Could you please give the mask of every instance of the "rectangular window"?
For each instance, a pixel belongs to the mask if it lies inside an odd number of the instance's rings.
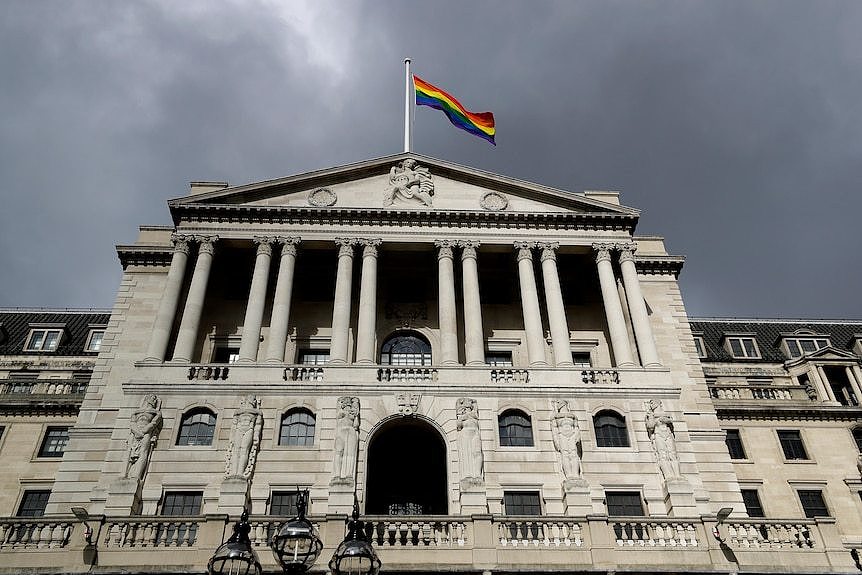
[[[213,363],[226,364],[233,363],[237,361],[239,357],[239,347],[220,346],[215,348],[213,356]]]
[[[760,356],[754,337],[726,337],[726,343],[731,354],[735,358],[755,359],[760,358]]]
[[[44,515],[46,506],[50,495],[50,490],[26,490],[23,495],[17,514],[18,517],[40,517]]]
[[[294,517],[298,515],[297,503],[298,495],[298,491],[272,491],[269,514],[273,516]]]
[[[740,431],[737,429],[726,430],[726,438],[725,440],[729,454],[731,459],[746,459],[746,455],[742,441]]]
[[[513,367],[512,351],[495,351],[493,352],[487,352],[485,356],[486,362],[487,365],[495,367]]]
[[[591,356],[590,352],[572,352],[572,359],[574,367],[583,369],[592,367],[591,360]]]
[[[506,515],[541,515],[541,505],[539,492],[533,491],[508,491],[504,493],[504,511]]]
[[[610,516],[645,516],[641,496],[639,492],[606,492],[605,496],[608,514]]]
[[[802,440],[800,431],[796,430],[781,430],[777,432],[784,455],[785,459],[790,460],[805,460],[809,459]]]
[[[56,350],[61,338],[62,333],[62,329],[58,328],[54,329],[32,329],[25,345],[25,351],[35,351],[52,352]]]
[[[793,358],[797,358],[814,352],[830,345],[829,339],[825,338],[819,338],[812,337],[808,338],[785,338],[784,342],[787,349],[788,357]]]
[[[758,495],[758,491],[755,489],[742,489],[741,492],[744,504],[749,517],[754,518],[765,517],[764,511]]]
[[[166,516],[191,516],[200,515],[201,511],[202,497],[202,492],[198,491],[175,491],[173,492],[165,492],[161,515]]]
[[[696,349],[697,355],[700,358],[706,358],[707,356],[706,352],[706,348],[704,340],[702,336],[694,336],[694,341]]]
[[[301,349],[298,353],[298,358],[297,363],[303,365],[324,365],[329,361],[330,355],[329,350],[315,349]]]
[[[39,450],[39,457],[62,457],[68,442],[69,437],[68,433],[69,427],[48,427]]]
[[[99,352],[101,348],[102,341],[105,333],[105,329],[96,329],[90,331],[85,349],[85,351],[90,352]]]
[[[806,518],[825,517],[829,517],[829,512],[826,506],[821,490],[798,490],[798,495],[805,514]]]

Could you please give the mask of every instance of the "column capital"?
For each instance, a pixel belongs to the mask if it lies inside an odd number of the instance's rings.
[[[538,248],[542,250],[541,255],[541,261],[551,260],[556,261],[556,251],[559,247],[559,242],[541,242],[537,244]]]
[[[274,242],[282,245],[282,254],[286,254],[296,256],[297,254],[297,247],[301,241],[299,237],[293,236],[274,236]]]
[[[334,242],[339,248],[338,257],[347,256],[353,257],[354,252],[353,248],[356,243],[356,238],[335,238]]]
[[[433,243],[438,249],[438,259],[442,259],[446,258],[451,259],[453,258],[453,248],[457,246],[458,242],[454,240],[437,240]]]
[[[219,237],[216,235],[197,235],[193,237],[195,241],[199,242],[199,253],[214,254],[214,244],[218,241]]]
[[[264,254],[270,256],[272,255],[272,244],[275,243],[276,239],[274,236],[254,236],[253,241],[257,246],[257,255]]]
[[[612,242],[597,242],[592,244],[592,249],[596,252],[595,254],[596,262],[609,261],[611,260],[610,252],[616,248],[616,244]]]
[[[480,242],[472,240],[461,240],[457,243],[462,249],[462,261],[465,259],[477,259],[477,250],[480,245]]]
[[[190,250],[189,242],[193,240],[193,236],[190,236],[185,234],[173,233],[171,236],[171,241],[174,247],[174,251],[183,253],[188,255]]]
[[[376,238],[368,239],[365,238],[357,240],[357,245],[363,246],[363,257],[377,257],[378,253],[378,248],[382,243],[382,239]]]
[[[615,245],[616,249],[620,251],[620,261],[634,261],[634,254],[637,248],[637,242],[624,242]]]
[[[517,251],[516,257],[518,262],[527,259],[532,260],[532,249],[536,247],[536,242],[519,241],[514,243],[514,246]]]

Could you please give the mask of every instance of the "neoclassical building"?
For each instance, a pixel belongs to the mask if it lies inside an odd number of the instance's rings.
[[[344,536],[344,521],[357,501],[386,572],[539,572],[856,572],[852,550],[862,545],[857,449],[846,440],[828,456],[790,472],[765,444],[767,434],[777,433],[777,446],[827,426],[835,437],[857,437],[860,336],[819,347],[819,358],[747,357],[745,336],[715,320],[689,322],[677,282],[684,258],[666,253],[662,238],[635,236],[638,210],[622,205],[616,192],[558,190],[414,154],[399,155],[246,186],[194,181],[187,195],[169,202],[173,226],[142,226],[136,244],[117,247],[124,274],[81,408],[43,506],[27,518],[10,502],[0,530],[1,571],[172,573],[201,572],[243,508],[251,513],[252,539],[267,572],[277,571],[266,542],[278,525],[295,512],[297,490],[310,490],[310,516],[319,528],[325,549],[313,571],[324,573],[327,560]],[[830,510],[809,512],[819,483],[827,487]],[[751,497],[752,484],[761,496],[784,497],[758,514]],[[748,468],[733,450],[738,435],[751,444]],[[20,485],[2,496],[21,505]],[[794,344],[764,339],[759,346],[786,346]],[[738,380],[744,373],[759,379],[757,386]],[[844,367],[847,384],[832,384]],[[795,490],[801,506],[786,503]]]

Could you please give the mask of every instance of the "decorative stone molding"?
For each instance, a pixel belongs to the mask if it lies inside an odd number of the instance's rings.
[[[391,167],[389,177],[390,188],[385,192],[383,202],[384,206],[390,206],[397,201],[411,203],[420,203],[431,208],[434,191],[434,184],[428,169],[418,165],[414,159],[406,158],[396,165]]]
[[[477,241],[467,240],[461,240],[457,243],[462,249],[462,260],[467,259],[477,259],[477,250],[481,243]]]
[[[484,194],[480,201],[480,205],[483,209],[491,211],[500,211],[505,210],[508,206],[508,197],[500,192],[492,191]]]
[[[453,258],[453,248],[457,246],[458,242],[455,240],[437,240],[433,243],[438,249],[438,259],[448,258],[451,259]]]
[[[398,320],[401,326],[407,328],[412,327],[418,319],[428,320],[427,304],[423,302],[419,303],[386,303],[384,307],[385,318]]]
[[[592,247],[595,252],[595,256],[596,262],[608,261],[612,260],[611,259],[610,251],[614,249],[615,245],[614,243],[606,242],[599,242],[597,243],[593,243]]]
[[[175,252],[180,252],[188,255],[190,250],[189,242],[193,240],[193,236],[191,236],[184,234],[173,233],[171,236],[171,241],[173,245]]]
[[[541,257],[541,261],[551,260],[556,261],[556,251],[559,247],[559,242],[541,242],[537,244],[538,248],[542,250]]]
[[[125,469],[122,479],[134,479],[140,483],[144,478],[152,450],[155,446],[162,426],[161,400],[156,394],[148,394],[142,400],[139,409],[133,412],[129,424],[130,428],[125,461]]]
[[[257,246],[257,254],[264,254],[270,256],[272,255],[272,244],[275,242],[276,238],[272,236],[253,236],[253,241]]]
[[[337,194],[330,189],[325,187],[323,188],[319,188],[312,191],[308,194],[307,200],[310,205],[318,207],[329,207],[335,205],[337,201]]]
[[[214,254],[215,246],[215,242],[217,242],[219,238],[217,235],[198,235],[193,238],[199,242],[199,253]]]
[[[256,396],[251,394],[242,397],[239,407],[234,414],[228,450],[225,465],[225,478],[240,478],[248,480],[253,472],[259,447],[263,422],[263,417],[260,408],[260,399]]]
[[[620,262],[634,261],[634,255],[638,245],[634,242],[624,242],[616,245],[616,249],[620,250],[620,257],[619,255]]]
[[[382,243],[382,239],[358,239],[356,241],[357,245],[363,246],[363,257],[377,257],[378,253],[378,248]]]
[[[291,236],[275,236],[275,242],[282,245],[282,254],[288,254],[293,256],[297,256],[297,247],[301,241],[299,237]]]
[[[396,402],[398,406],[398,413],[402,416],[414,416],[417,410],[419,402],[421,398],[421,394],[417,393],[411,393],[404,392],[396,394]]]
[[[339,248],[338,257],[348,256],[352,257],[354,252],[354,246],[357,240],[352,238],[336,238],[334,242]]]
[[[530,242],[520,241],[514,243],[514,246],[517,251],[516,256],[517,261],[519,262],[525,259],[532,260],[532,249],[536,247],[536,242]]]

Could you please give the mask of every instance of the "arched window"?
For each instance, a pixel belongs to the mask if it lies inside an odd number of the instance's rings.
[[[613,411],[606,410],[600,412],[594,416],[593,420],[596,437],[596,443],[598,447],[629,447],[629,442],[628,435],[624,417]]]
[[[313,446],[315,430],[315,416],[306,409],[299,408],[292,409],[282,416],[279,438],[279,445],[290,446]]]
[[[531,421],[529,416],[519,410],[507,410],[500,415],[498,419],[500,446],[534,446],[533,439]]]
[[[862,454],[862,427],[855,427],[852,431],[853,438],[855,442],[858,451]]]
[[[430,344],[426,338],[417,332],[402,332],[389,337],[384,343],[381,349],[381,364],[385,365],[406,366],[420,366],[431,365],[432,357]]]
[[[216,415],[208,409],[204,408],[196,408],[187,412],[182,416],[179,433],[176,444],[187,446],[196,446],[211,445],[213,440],[216,420]]]

